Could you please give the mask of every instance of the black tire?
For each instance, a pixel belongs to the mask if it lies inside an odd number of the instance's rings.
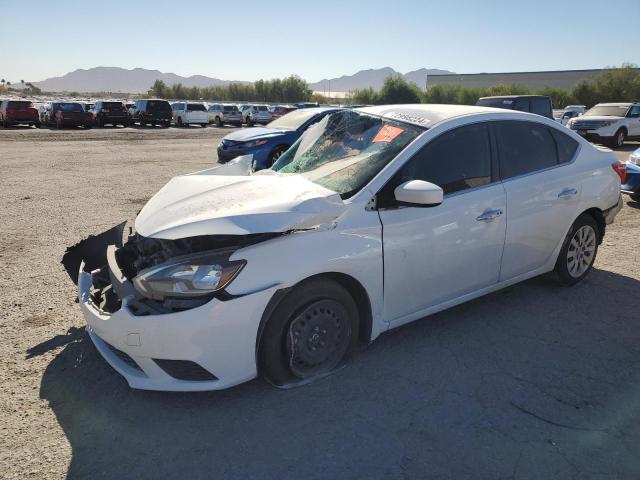
[[[281,155],[288,150],[289,146],[285,145],[279,145],[271,152],[268,158],[268,168],[270,168]]]
[[[359,314],[356,304],[349,292],[336,282],[328,279],[316,279],[303,282],[294,288],[278,305],[267,322],[260,339],[258,360],[261,373],[269,382],[277,386],[288,386],[307,382],[326,375],[343,363],[353,349],[358,339]]]
[[[610,146],[613,148],[619,148],[623,146],[626,139],[627,133],[625,129],[624,128],[620,128],[613,137],[610,142]]]
[[[171,121],[169,120],[165,122],[164,125],[165,128],[169,128],[171,124]]]
[[[602,233],[593,217],[584,213],[578,217],[569,230],[559,254],[556,263],[554,270],[561,284],[567,286],[574,285],[581,281],[588,275],[591,270],[597,254],[598,246],[600,242]],[[580,238],[582,228],[586,232],[593,231],[593,237],[588,239],[583,244]],[[577,264],[580,266],[576,269],[571,268]]]
[[[216,116],[215,121],[216,126],[219,128],[221,128],[223,125],[223,123],[220,117],[218,116]]]
[[[140,123],[140,127],[146,127],[147,123],[145,121],[141,120],[140,119],[139,125]]]
[[[35,128],[39,128],[37,129],[41,128],[41,122],[35,122]]]
[[[182,121],[181,117],[178,117],[176,123],[178,127],[183,127],[184,125]]]
[[[200,124],[202,128],[205,128],[209,125],[206,123],[202,123]]]

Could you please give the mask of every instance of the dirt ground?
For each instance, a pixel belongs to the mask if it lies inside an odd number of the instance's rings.
[[[215,146],[229,129],[183,129],[26,130],[0,130],[0,313],[0,479],[127,479],[186,478],[247,479],[385,478],[482,479],[639,479],[640,470],[640,205],[628,199],[602,244],[594,270],[582,284],[564,289],[540,277],[392,331],[357,353],[348,366],[322,381],[292,390],[276,390],[259,379],[226,391],[192,394],[173,394],[130,390],[123,379],[104,362],[87,338],[74,287],[60,261],[66,248],[135,215],[149,197],[174,175],[210,167],[216,162]],[[622,158],[639,145],[629,144],[617,154]]]

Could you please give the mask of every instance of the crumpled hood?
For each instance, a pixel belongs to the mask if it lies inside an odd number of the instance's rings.
[[[258,127],[252,128],[246,128],[240,129],[225,136],[224,139],[234,141],[243,142],[271,136],[280,135],[284,133],[283,131],[278,129]]]
[[[338,194],[305,179],[299,175],[284,176],[274,175],[238,176],[215,172],[221,168],[174,177],[144,206],[135,221],[135,229],[141,236],[166,239],[177,239],[194,236],[219,234],[230,235],[240,235],[271,232],[284,232],[297,229],[306,229],[335,220],[347,208]]]

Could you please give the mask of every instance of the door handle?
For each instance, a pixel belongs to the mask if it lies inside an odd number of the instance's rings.
[[[478,221],[488,221],[493,220],[499,217],[504,213],[501,209],[496,209],[494,210],[488,210],[484,212],[479,216],[475,219]]]
[[[566,188],[558,194],[558,198],[569,198],[572,196],[577,195],[578,191],[574,188]]]

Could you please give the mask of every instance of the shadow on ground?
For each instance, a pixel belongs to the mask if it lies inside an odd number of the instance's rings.
[[[388,333],[357,354],[351,364],[323,381],[293,390],[277,390],[258,380],[225,391],[194,394],[170,394],[132,390],[99,356],[87,336],[74,331],[51,343],[69,342],[47,367],[41,383],[40,397],[48,401],[73,449],[67,478],[222,478],[226,479],[405,478],[513,478],[573,478],[640,478],[640,327],[637,310],[638,280],[595,269],[585,282],[571,289],[559,288],[543,279],[534,279]]]

